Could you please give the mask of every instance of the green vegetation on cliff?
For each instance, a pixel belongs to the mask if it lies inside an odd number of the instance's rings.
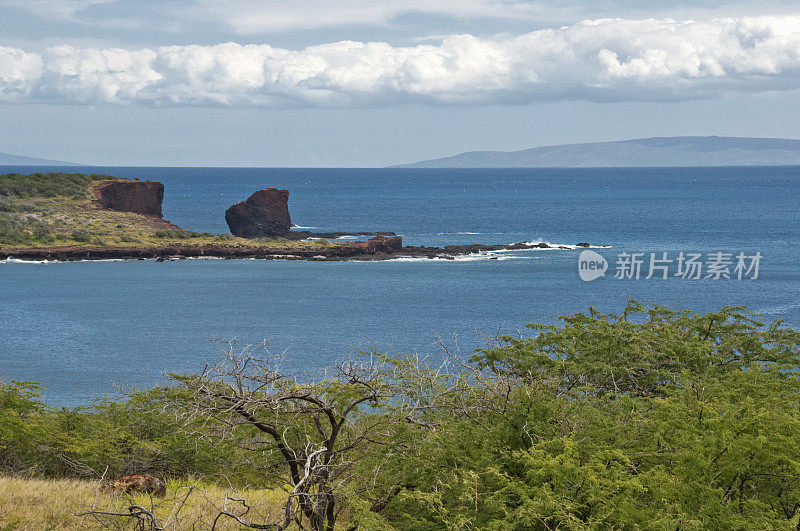
[[[32,198],[51,198],[61,196],[74,199],[85,199],[90,198],[89,187],[94,181],[109,180],[117,180],[113,176],[94,174],[90,175],[82,174],[49,173],[45,174],[39,173],[26,175],[11,173],[0,175],[0,197],[8,200]]]
[[[78,206],[90,201],[90,186],[96,180],[109,180],[114,178],[109,176],[97,175],[53,173],[24,175],[11,173],[0,175],[0,245],[41,245],[52,244],[59,240],[66,242],[72,240],[70,232],[72,221],[65,213],[70,210],[78,210]]]
[[[267,244],[287,249],[312,248],[318,245],[310,242],[264,240],[260,241],[234,237],[229,234],[216,235],[209,233],[184,230],[163,220],[134,213],[113,211],[100,208],[94,200],[91,187],[103,181],[122,180],[109,175],[52,173],[24,175],[11,173],[0,175],[0,248],[43,247],[49,248],[75,246],[126,248],[149,248],[175,244],[207,245],[220,244],[255,247]]]
[[[221,358],[200,375],[173,375],[174,385],[131,394],[124,402],[105,401],[74,411],[48,409],[38,401],[34,384],[11,383],[0,388],[0,466],[8,476],[50,478],[98,478],[108,466],[107,476],[146,472],[186,482],[281,490],[293,521],[311,529],[706,529],[796,529],[800,511],[800,334],[777,323],[766,324],[743,308],[727,308],[703,315],[660,307],[645,308],[633,301],[618,315],[590,311],[564,317],[558,326],[533,326],[530,338],[501,337],[469,359],[446,353],[444,366],[409,355],[384,355],[374,351],[336,364],[323,379],[301,379],[280,372],[278,361],[262,348],[221,343]],[[283,523],[284,508],[258,522]],[[242,515],[242,502],[229,502],[228,509]]]

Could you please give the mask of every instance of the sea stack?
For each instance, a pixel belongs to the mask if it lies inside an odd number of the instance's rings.
[[[130,212],[158,218],[162,218],[162,204],[164,192],[164,185],[158,182],[144,181],[103,181],[93,186],[92,191],[99,205],[104,209],[122,212]]]
[[[290,234],[291,221],[288,206],[289,190],[269,188],[255,192],[246,200],[235,204],[226,211],[225,218],[232,235],[247,238],[272,237],[284,237]]]

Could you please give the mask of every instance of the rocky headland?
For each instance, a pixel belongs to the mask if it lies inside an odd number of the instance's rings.
[[[381,260],[402,257],[448,258],[485,252],[553,247],[545,243],[532,244],[523,242],[509,245],[489,245],[477,244],[440,247],[404,246],[401,237],[392,232],[317,232],[293,230],[288,206],[289,190],[270,188],[257,191],[248,198],[229,207],[224,215],[231,234],[216,235],[185,230],[162,219],[163,184],[158,182],[117,179],[109,176],[89,176],[78,174],[57,174],[22,176],[8,174],[0,178],[18,179],[26,177],[60,179],[71,186],[72,197],[49,196],[13,203],[23,212],[29,212],[32,204],[43,206],[42,212],[52,213],[58,219],[49,225],[45,215],[38,215],[31,230],[20,224],[22,234],[10,241],[27,243],[14,245],[0,239],[0,259],[45,260],[58,261],[120,259],[241,258],[319,260]],[[327,240],[344,236],[370,237],[360,241],[331,242]],[[85,192],[75,191],[76,182],[88,184]]]

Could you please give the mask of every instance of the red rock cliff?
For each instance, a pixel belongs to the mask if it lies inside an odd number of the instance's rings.
[[[392,253],[402,251],[402,237],[398,236],[387,237],[381,236],[377,236],[365,241],[353,242],[347,245],[350,247],[362,249],[365,254],[379,254]]]
[[[136,213],[158,218],[162,218],[162,204],[164,192],[164,187],[162,183],[146,181],[104,181],[94,185],[92,191],[97,201],[102,208],[116,211]]]
[[[289,194],[288,190],[270,188],[256,192],[246,200],[235,204],[226,211],[225,218],[231,233],[236,236],[247,238],[285,236],[290,233],[291,221],[288,208],[288,198]]]

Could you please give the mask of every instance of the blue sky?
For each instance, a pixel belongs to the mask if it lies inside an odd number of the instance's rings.
[[[673,135],[708,135],[800,137],[800,10],[795,2],[650,1],[402,0],[296,0],[284,2],[247,0],[0,0],[0,152],[107,165],[329,166],[381,166],[482,149],[514,150],[550,144]]]

